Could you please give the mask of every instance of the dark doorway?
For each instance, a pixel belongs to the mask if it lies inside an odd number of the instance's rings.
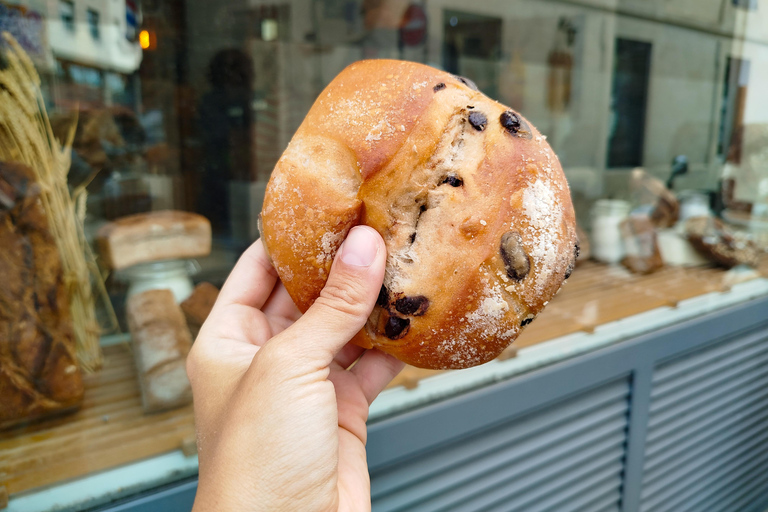
[[[618,38],[616,42],[611,103],[612,117],[608,148],[608,167],[632,167],[642,165],[643,152],[652,45],[650,43]]]

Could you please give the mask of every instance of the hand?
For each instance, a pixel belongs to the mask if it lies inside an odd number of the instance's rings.
[[[312,307],[302,317],[267,259],[262,243],[258,240],[243,255],[229,277],[187,360],[187,369],[193,392],[199,456],[199,482],[194,511],[296,510],[307,511],[343,510],[356,511],[370,510],[370,487],[365,448],[367,432],[366,423],[370,403],[402,368],[404,364],[377,350],[364,350],[347,342],[363,327],[374,306],[384,277],[386,247],[377,232],[367,226],[354,227],[336,256],[326,286]]]

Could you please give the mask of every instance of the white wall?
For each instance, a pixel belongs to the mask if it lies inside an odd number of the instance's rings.
[[[74,0],[75,10],[75,27],[73,32],[65,28],[59,16],[58,0],[47,0],[48,40],[54,56],[99,68],[126,74],[132,73],[138,69],[142,58],[142,51],[138,44],[129,42],[126,38],[126,13],[124,0]],[[87,11],[90,7],[99,13],[99,25],[100,37],[97,41],[91,35],[87,19]]]

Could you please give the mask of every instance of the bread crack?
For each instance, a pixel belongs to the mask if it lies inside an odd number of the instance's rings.
[[[472,170],[464,167],[464,150],[467,136],[475,137],[479,135],[475,130],[468,131],[467,108],[458,108],[447,122],[440,141],[430,159],[424,164],[412,170],[405,188],[407,192],[399,197],[406,199],[393,204],[391,208],[393,222],[392,233],[385,283],[390,290],[400,290],[409,279],[410,269],[419,263],[418,252],[420,227],[425,218],[440,214],[430,212],[439,208],[442,201],[464,185],[463,172]]]
[[[485,134],[470,125],[467,108],[458,108],[446,122],[442,135],[431,156],[409,172],[398,188],[399,194],[394,194],[395,199],[389,208],[391,223],[388,239],[388,258],[383,287],[388,291],[380,299],[369,319],[366,328],[369,334],[375,333],[394,342],[407,331],[401,318],[421,315],[426,309],[404,307],[405,304],[429,304],[429,299],[419,290],[413,289],[413,283],[418,281],[417,275],[425,271],[424,266],[429,259],[436,230],[442,230],[440,225],[450,221],[441,204],[448,199],[453,205],[467,194],[465,186],[471,183],[480,160],[476,156],[478,146],[482,146]],[[395,337],[395,327],[404,329]],[[406,315],[412,309],[420,315]],[[394,307],[399,299],[401,308]]]

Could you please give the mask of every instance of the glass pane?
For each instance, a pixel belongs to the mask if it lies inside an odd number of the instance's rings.
[[[317,98],[342,70],[361,59],[396,59],[419,63],[463,77],[485,94],[521,114],[541,132],[558,157],[568,182],[579,229],[581,256],[571,278],[534,321],[526,317],[520,336],[483,375],[499,379],[768,294],[768,98],[768,0],[323,0],[270,1],[266,0],[0,0],[0,30],[13,36],[39,72],[41,96],[54,138],[43,137],[42,147],[71,140],[71,156],[64,150],[71,207],[59,217],[73,221],[75,251],[86,268],[86,278],[70,279],[52,262],[56,282],[81,284],[93,293],[92,316],[98,321],[94,364],[63,365],[82,376],[81,396],[71,404],[53,400],[54,379],[42,376],[41,366],[54,351],[41,329],[20,334],[17,319],[30,317],[46,328],[46,312],[31,280],[17,286],[24,294],[0,296],[0,303],[13,314],[0,313],[0,375],[11,365],[20,377],[12,398],[0,380],[0,404],[27,392],[49,406],[0,411],[0,498],[5,487],[14,510],[26,510],[45,488],[63,506],[81,508],[196,474],[193,414],[183,370],[184,357],[234,263],[259,236],[259,217],[272,171]],[[131,298],[156,289],[172,290],[165,307],[181,332],[171,363],[179,393],[161,407],[146,400],[153,373],[136,369],[141,335],[129,323]],[[455,371],[424,397],[418,388],[437,371],[408,367],[391,385],[387,399],[374,406],[374,416],[390,414],[488,383]],[[3,166],[27,153],[2,150],[19,124],[0,108],[0,219],[17,229],[7,212],[25,202],[7,200],[3,187],[24,173]],[[0,258],[0,279],[31,275],[49,265]],[[31,252],[56,254],[55,229],[43,230],[47,242]],[[81,336],[62,335],[68,351],[85,351]],[[49,297],[67,296],[72,290],[59,283]],[[144,213],[134,234],[126,217]],[[136,239],[119,241],[113,234],[118,227]],[[75,230],[75,212],[82,215],[82,232]],[[508,172],[523,172],[515,160]],[[370,126],[372,140],[383,128]],[[27,112],[24,123],[39,122]]]

